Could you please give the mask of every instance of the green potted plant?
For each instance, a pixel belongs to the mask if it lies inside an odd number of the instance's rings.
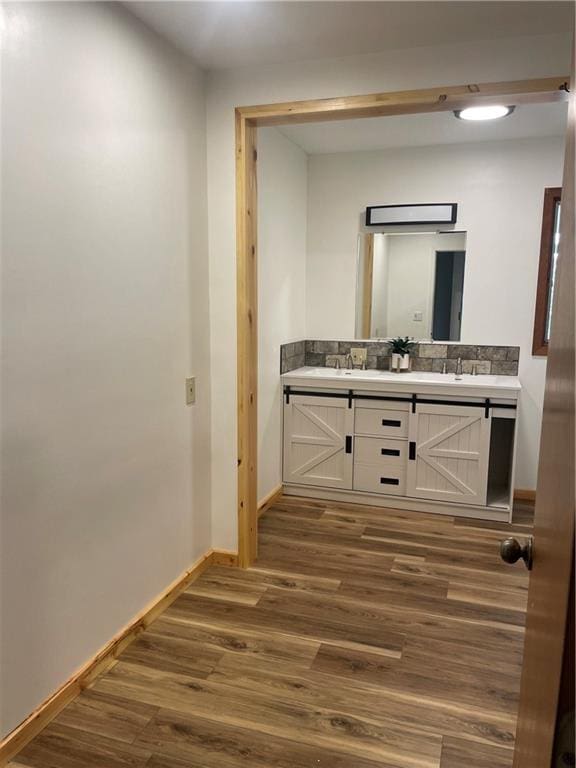
[[[391,370],[399,371],[409,371],[410,367],[410,354],[416,343],[408,336],[404,338],[400,336],[389,340],[392,355],[391,364]]]

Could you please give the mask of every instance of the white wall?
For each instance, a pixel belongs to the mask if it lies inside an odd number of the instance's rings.
[[[237,521],[236,424],[236,316],[234,141],[234,107],[242,105],[437,86],[470,82],[486,82],[558,75],[570,71],[570,41],[568,36],[523,37],[437,47],[426,47],[332,60],[309,61],[277,66],[262,66],[215,72],[210,76],[208,94],[208,157],[211,337],[213,452],[213,542],[218,546],[232,549],[236,546]]]
[[[309,207],[307,275],[307,335],[312,338],[350,338],[354,332],[355,315],[354,292],[359,213],[368,205],[391,202],[448,201],[458,202],[458,228],[467,231],[461,343],[521,346],[520,375],[523,386],[518,452],[517,488],[535,488],[546,359],[531,356],[544,187],[561,186],[563,159],[563,138],[536,139],[311,156],[309,160]],[[400,331],[398,327],[389,329],[391,336]],[[337,308],[332,299],[338,297]]]
[[[281,484],[281,427],[282,403],[279,372],[280,344],[305,337],[306,232],[307,216],[307,155],[274,127],[260,130],[258,150],[258,185],[260,200],[258,215],[259,258],[258,263],[258,325],[259,329],[258,404],[258,498],[262,500]]]
[[[206,233],[204,85],[201,75],[116,3],[11,3],[4,6],[2,106],[3,195],[2,206],[2,417],[2,734],[13,728],[210,547],[210,416],[208,270]],[[198,404],[192,409],[184,405],[184,378],[192,373],[198,376]]]

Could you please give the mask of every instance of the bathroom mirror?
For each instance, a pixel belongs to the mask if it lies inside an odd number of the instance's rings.
[[[460,341],[461,333],[466,257],[466,232],[423,231],[360,233],[358,241],[356,310],[356,338],[387,338],[399,336],[442,341]]]

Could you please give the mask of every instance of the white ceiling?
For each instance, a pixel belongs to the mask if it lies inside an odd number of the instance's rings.
[[[542,2],[505,1],[423,2],[416,0],[365,2],[361,1],[335,2],[328,0],[313,2],[286,2],[282,0],[189,2],[125,2],[125,6],[151,27],[189,54],[204,69],[232,68],[254,64],[266,64],[337,57],[456,42],[552,33],[564,34],[572,28],[573,2]]]
[[[565,135],[567,114],[567,103],[551,103],[534,105],[521,105],[508,117],[485,123],[473,123],[456,119],[452,112],[372,118],[334,122],[285,126],[278,128],[283,134],[309,154],[318,154],[385,149],[392,148],[464,143]]]

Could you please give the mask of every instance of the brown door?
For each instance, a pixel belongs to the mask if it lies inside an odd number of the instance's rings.
[[[529,585],[526,636],[514,768],[547,768],[551,766],[563,668],[563,655],[566,635],[574,552],[574,428],[575,365],[574,318],[574,164],[575,100],[573,94],[570,101],[561,214],[561,234],[559,260],[552,315],[551,337],[549,345],[536,501],[534,536],[534,562]]]

